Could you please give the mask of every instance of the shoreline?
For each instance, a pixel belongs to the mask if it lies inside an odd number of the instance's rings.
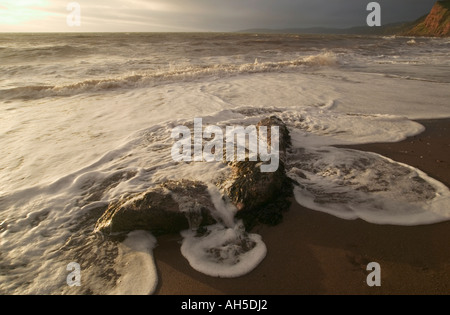
[[[359,219],[352,221],[339,219],[331,215],[302,207],[293,200],[290,210],[284,214],[283,222],[275,227],[260,226],[251,231],[261,235],[268,249],[267,256],[257,268],[241,278],[227,279],[209,277],[194,270],[180,252],[181,235],[172,235],[159,238],[154,254],[159,280],[155,295],[299,295],[312,294],[316,295],[329,294],[422,294],[445,295],[450,294],[450,221],[437,224],[411,227],[371,224]],[[439,119],[435,120],[416,120],[427,128],[423,133],[397,143],[378,143],[344,147],[378,153],[394,160],[418,168],[449,187],[450,181],[450,119]],[[365,283],[369,272],[365,269],[370,262],[378,262],[381,266],[381,287],[370,287]]]

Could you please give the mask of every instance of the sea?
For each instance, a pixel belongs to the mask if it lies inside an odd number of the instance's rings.
[[[425,131],[417,119],[450,118],[450,39],[387,36],[207,33],[1,33],[0,41],[0,294],[154,294],[159,280],[153,250],[159,241],[149,231],[134,231],[121,238],[108,237],[94,231],[95,222],[108,204],[129,195],[146,191],[168,180],[197,180],[206,183],[212,201],[223,218],[222,223],[208,227],[208,233],[200,237],[190,230],[181,233],[180,251],[193,269],[213,277],[239,277],[252,271],[270,251],[261,236],[248,231],[233,217],[237,210],[225,200],[214,182],[231,171],[226,164],[219,162],[177,162],[170,156],[174,140],[170,134],[175,127],[192,125],[195,118],[202,118],[204,126],[248,126],[274,114],[285,122],[292,136],[292,147],[287,157],[286,172],[296,183],[294,191],[296,201],[307,208],[348,220],[361,219],[373,224],[412,226],[430,224],[450,220],[449,188],[416,168],[373,153],[354,150],[337,146],[381,142],[397,142]],[[233,247],[243,239],[254,245],[244,251]]]

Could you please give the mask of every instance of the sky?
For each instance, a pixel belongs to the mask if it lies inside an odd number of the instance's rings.
[[[256,28],[268,28],[273,29],[319,27],[342,28],[365,25],[368,14],[367,7],[370,0],[76,0],[0,0],[0,32],[174,32],[192,32],[203,31],[208,32],[235,31]],[[395,22],[412,21],[428,13],[437,0],[379,0],[382,25]],[[80,23],[76,23],[77,8],[79,8]],[[75,5],[67,6],[74,1]]]

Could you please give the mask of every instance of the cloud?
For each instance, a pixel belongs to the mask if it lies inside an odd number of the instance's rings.
[[[0,31],[131,31],[230,31],[251,28],[287,28],[321,26],[334,27],[346,27],[364,24],[367,16],[366,5],[371,1],[351,0],[232,0],[77,0],[81,7],[82,27],[72,28],[66,25],[67,4],[73,0],[1,0],[4,8],[1,8]],[[427,13],[436,0],[378,0],[382,7],[382,23],[413,20]]]
[[[0,25],[19,25],[31,21],[36,20],[40,20],[44,18],[50,14],[42,9],[49,4],[44,0],[3,0],[0,9]]]

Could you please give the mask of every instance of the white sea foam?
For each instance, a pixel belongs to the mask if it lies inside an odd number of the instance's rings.
[[[399,163],[374,153],[328,147],[299,149],[294,155],[293,162],[289,167],[288,175],[300,184],[295,188],[295,197],[298,203],[312,209],[332,214],[343,219],[355,219],[359,218],[372,223],[381,224],[404,225],[413,225],[428,224],[450,220],[450,208],[447,204],[450,199],[450,191],[446,186],[431,178],[421,171],[410,166]]]
[[[183,255],[194,269],[207,275],[215,277],[230,278],[238,277],[246,274],[253,270],[265,258],[267,251],[266,247],[259,235],[246,233],[242,223],[238,222],[233,228],[226,228],[221,225],[209,226],[206,235],[196,236],[196,232],[190,231],[186,231],[182,233],[184,239],[181,247],[181,251]]]
[[[156,244],[156,239],[146,231],[136,231],[128,233],[126,240],[119,245],[119,257],[116,264],[118,271],[121,275],[117,282],[117,286],[109,293],[119,295],[148,295],[153,294],[156,289],[158,283],[158,279],[156,267],[153,256],[153,250]]]

